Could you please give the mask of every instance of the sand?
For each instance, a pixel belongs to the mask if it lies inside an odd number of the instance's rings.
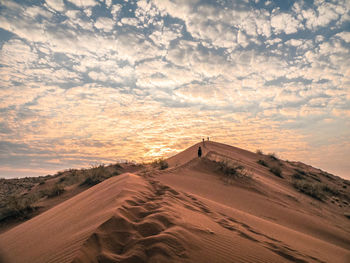
[[[214,142],[204,142],[193,146],[168,160],[170,167],[163,171],[148,169],[137,174],[127,173],[109,179],[69,199],[34,218],[19,225],[0,235],[0,261],[7,262],[142,262],[311,262],[350,262],[350,220],[343,216],[338,208],[326,202],[320,202],[295,190],[286,179],[271,175],[266,168],[257,163],[258,155],[241,149]],[[227,182],[218,173],[210,160],[228,158],[248,166],[251,178]],[[198,145],[202,145],[203,153],[208,159],[197,159]],[[287,163],[284,168],[287,175],[289,167]]]

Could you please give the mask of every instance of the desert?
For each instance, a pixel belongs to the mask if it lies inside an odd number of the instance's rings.
[[[100,171],[100,176],[112,169],[120,169],[118,173],[90,187],[80,183],[67,186],[66,194],[71,191],[70,198],[63,198],[63,193],[51,198],[45,197],[37,201],[36,205],[57,199],[53,207],[1,233],[0,244],[3,262],[346,262],[350,259],[349,218],[349,182],[320,170],[298,162],[283,161],[271,154],[255,153],[231,146],[211,141],[206,141],[195,144],[182,152],[170,158],[148,164],[107,167]],[[199,146],[203,149],[203,156],[199,158],[196,153]],[[318,190],[310,191],[305,187],[308,183]],[[69,177],[70,170],[56,178]],[[269,167],[279,167],[279,174]]]
[[[285,262],[314,263],[350,263],[350,0],[42,0],[38,1],[0,0],[0,263],[66,263],[70,262],[119,263],[275,263]]]

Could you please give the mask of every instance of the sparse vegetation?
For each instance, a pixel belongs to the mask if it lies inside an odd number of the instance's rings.
[[[15,219],[17,218],[21,218],[25,219],[29,218],[29,216],[36,208],[32,206],[32,202],[34,201],[29,198],[22,196],[9,196],[5,205],[5,209],[2,210],[0,214],[0,222],[11,218]]]
[[[83,169],[79,170],[75,169],[70,169],[56,173],[55,175],[51,175],[35,177],[17,178],[10,179],[0,178],[0,227],[6,226],[7,222],[17,222],[25,220],[34,216],[37,209],[36,204],[39,200],[44,202],[45,198],[54,198],[62,194],[65,190],[66,186],[74,185],[79,186],[79,185],[92,186],[109,178],[120,174],[126,164],[115,164],[107,166],[102,165],[94,166],[89,169]],[[135,163],[130,163],[129,167],[135,167]],[[39,206],[43,206],[41,202]]]
[[[81,171],[81,175],[78,175],[78,173],[76,170],[71,176],[71,180],[75,180],[77,181],[84,180],[79,184],[82,185],[89,186],[93,186],[109,178],[121,174],[115,169],[122,166],[118,165],[114,165],[106,167],[103,163],[99,165],[95,165],[90,168],[91,169],[86,169]]]
[[[250,172],[243,166],[235,162],[228,160],[224,160],[217,162],[218,161],[213,161],[217,166],[218,170],[224,174],[225,176],[226,177],[231,179],[238,178],[250,178],[252,177]]]
[[[93,176],[95,175],[91,176],[88,176],[81,184],[82,187],[84,185],[89,186],[93,186],[103,181],[97,176]]]
[[[60,178],[59,181],[60,182],[62,182],[66,180],[66,177],[64,176]]]
[[[270,167],[270,172],[277,176],[281,178],[283,178],[282,173],[282,171],[280,167],[276,165]]]
[[[323,201],[325,197],[325,195],[323,194],[321,185],[317,183],[310,183],[304,180],[294,181],[293,184],[294,187],[301,192],[312,197],[321,201]]]
[[[304,170],[296,169],[295,168],[296,173],[302,175],[307,175],[307,174]]]
[[[278,158],[276,154],[274,153],[269,153],[267,156],[271,159],[275,161],[278,161]]]
[[[306,178],[302,175],[303,174],[298,173],[294,173],[292,176],[292,178],[298,180],[302,180]]]
[[[262,155],[263,155],[263,151],[259,149],[257,149],[256,152],[257,154]]]
[[[339,202],[339,198],[334,197],[334,196],[338,196],[340,193],[338,189],[327,184],[317,183],[318,182],[313,183],[305,180],[300,179],[302,180],[294,180],[292,184],[298,190],[314,198],[322,201],[326,199],[328,195],[332,195],[334,200],[330,200],[334,202],[334,201]]]
[[[108,175],[106,174],[106,170],[104,165],[102,163],[101,165],[95,166],[88,170],[86,170],[86,173],[87,175],[85,179],[81,184],[82,185],[92,186],[97,184],[108,178]]]
[[[308,174],[310,178],[318,182],[322,182],[321,181],[318,175],[314,173],[311,172]]]
[[[333,175],[329,173],[322,171],[321,170],[321,175],[325,176],[326,178],[332,181],[336,180],[335,179]]]
[[[322,190],[325,192],[327,192],[333,195],[339,195],[339,190],[335,188],[328,185],[322,185]]]
[[[65,190],[63,186],[61,184],[57,183],[53,185],[54,186],[44,191],[43,194],[49,197],[50,198],[58,196],[62,194]]]
[[[257,163],[270,169],[268,170],[275,175],[281,178],[285,178],[282,175],[282,171],[281,166],[282,164],[278,158],[277,158],[275,153],[270,153],[266,156],[265,156],[257,161]]]
[[[163,170],[168,168],[169,167],[167,162],[163,160],[161,160],[160,165],[160,169]]]
[[[264,160],[263,159],[259,159],[257,162],[257,163],[266,167],[268,167],[268,163]]]
[[[243,170],[244,167],[240,165],[230,163],[226,160],[218,162],[218,166],[220,171],[224,173],[225,175],[230,176],[237,176],[239,175],[241,170]]]
[[[152,164],[153,167],[159,167],[160,170],[164,170],[168,168],[169,166],[167,162],[163,159],[158,159],[152,162]]]

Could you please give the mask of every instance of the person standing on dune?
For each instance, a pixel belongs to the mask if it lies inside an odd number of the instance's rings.
[[[198,152],[198,157],[201,158],[202,154],[202,150],[200,146],[199,145]]]

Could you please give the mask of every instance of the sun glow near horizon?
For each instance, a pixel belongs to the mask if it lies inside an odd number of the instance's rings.
[[[284,2],[256,0],[252,1],[170,1],[166,0],[118,1],[75,1],[51,0],[38,4],[21,3],[17,1],[1,1],[0,20],[0,176],[28,176],[70,168],[88,167],[92,163],[111,163],[122,160],[148,161],[155,158],[172,156],[208,136],[217,141],[253,151],[260,148],[265,152],[276,152],[281,158],[304,162],[350,179],[348,157],[350,153],[350,71],[348,63],[350,59],[350,5],[348,1],[315,1],[311,3],[303,1]]]

